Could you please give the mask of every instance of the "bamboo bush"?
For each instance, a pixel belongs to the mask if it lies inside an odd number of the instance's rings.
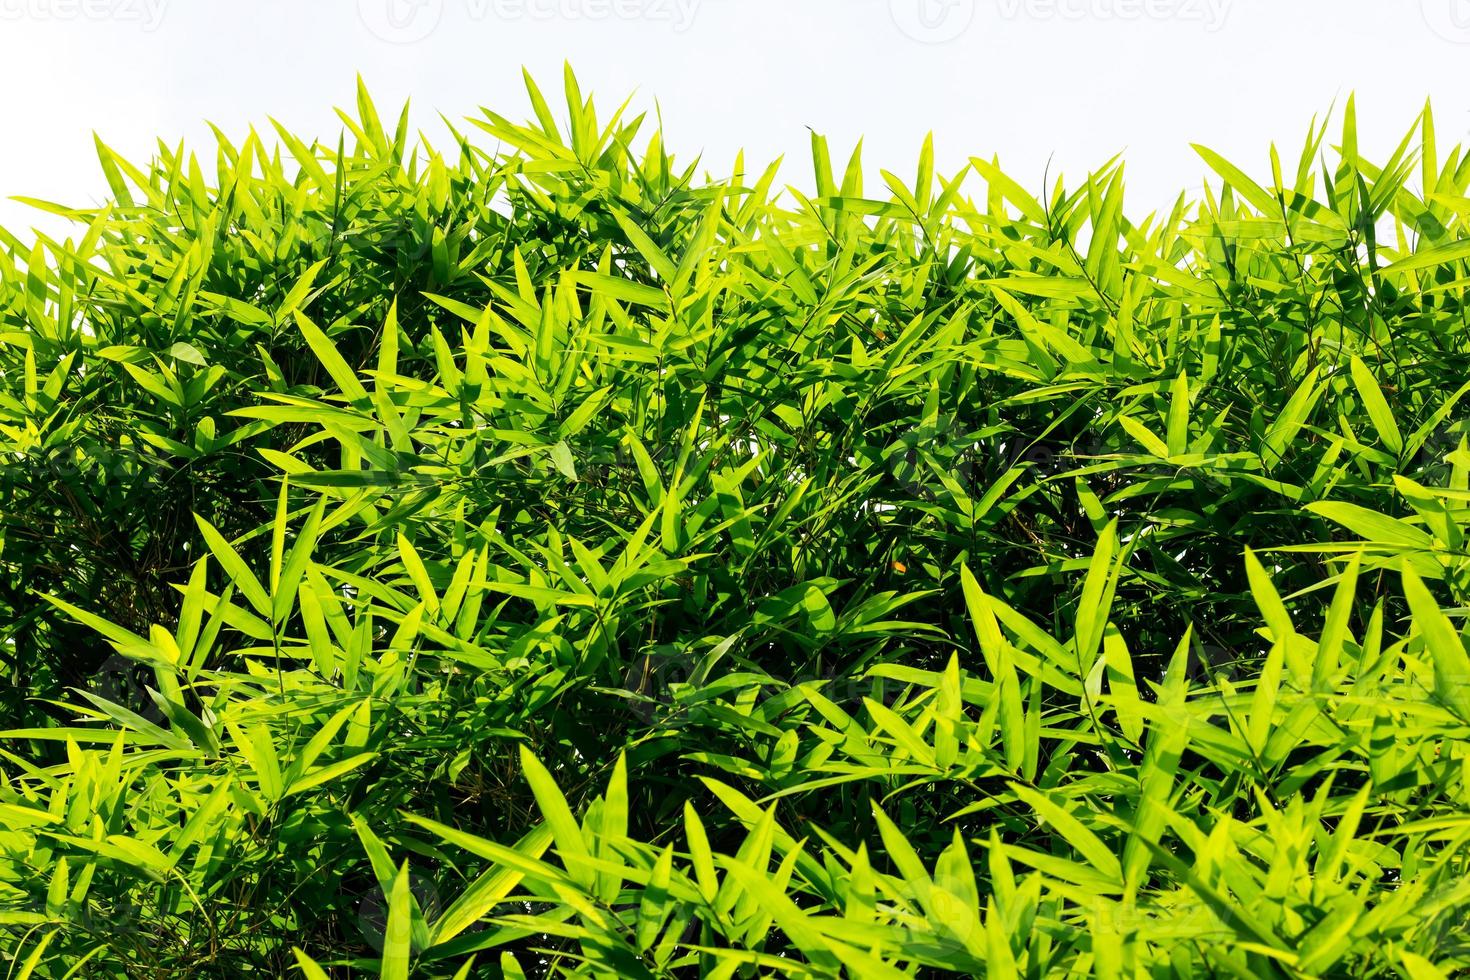
[[[1201,197],[1135,223],[1123,214],[1123,163],[1033,193],[990,158],[942,176],[926,143],[915,174],[870,186],[859,150],[840,169],[821,136],[795,184],[738,159],[728,175],[677,161],[627,104],[602,117],[568,70],[557,111],[528,76],[532,122],[485,112],[443,152],[379,115],[364,90],[336,141],[217,133],[212,160],[166,144],[143,166],[97,145],[111,200],[97,209],[32,202],[75,223],[74,238],[0,236],[0,913],[0,960],[12,977],[1051,977],[1450,977],[1470,973],[1470,659],[1465,642],[1470,514],[1469,159],[1438,147],[1428,107],[1386,163],[1361,156],[1351,100],[1333,131],[1314,122],[1297,161],[1271,150],[1267,181],[1199,147],[1211,175]]]

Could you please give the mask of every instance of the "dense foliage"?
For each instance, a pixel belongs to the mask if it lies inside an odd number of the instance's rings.
[[[352,976],[415,977],[1445,977],[1470,971],[1470,663],[1462,620],[1470,594],[1470,466],[1463,399],[1470,387],[1470,158],[1437,151],[1429,110],[1385,164],[1360,156],[1351,102],[1335,147],[1315,123],[1298,163],[1272,156],[1264,184],[1204,148],[1216,189],[1138,224],[1123,216],[1121,163],[1034,196],[985,158],[944,179],[926,144],[915,176],[867,189],[858,152],[840,175],[818,136],[806,192],[779,186],[776,166],[713,178],[675,161],[625,108],[603,123],[568,73],[562,118],[530,83],[535,121],[521,126],[488,110],[447,156],[381,121],[364,92],[334,144],[220,135],[212,163],[165,145],[145,168],[98,147],[113,199],[95,210],[35,202],[78,223],[74,240],[3,238],[0,290],[0,960],[12,977]]]

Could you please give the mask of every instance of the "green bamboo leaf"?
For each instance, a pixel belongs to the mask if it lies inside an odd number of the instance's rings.
[[[576,481],[578,477],[573,456],[570,447],[563,439],[550,447],[549,456],[558,472],[569,480]]]
[[[292,947],[292,951],[299,969],[307,980],[331,980],[323,968],[297,947]]]
[[[1262,442],[1262,459],[1268,472],[1286,457],[1287,450],[1310,415],[1321,393],[1321,389],[1317,383],[1320,369],[1314,367],[1300,383],[1277,418],[1273,421]]]
[[[299,308],[306,303],[318,276],[327,263],[325,259],[313,264],[295,283],[274,312],[271,322],[275,324],[283,324],[289,314],[298,314]],[[323,182],[327,176],[322,172]]]
[[[1166,424],[1167,457],[1182,456],[1188,449],[1188,432],[1190,397],[1190,391],[1188,375],[1182,372],[1175,380],[1171,389],[1171,401]]]
[[[1296,632],[1288,612],[1264,567],[1251,549],[1246,549],[1245,558],[1249,586],[1262,615],[1278,643],[1290,638]]]
[[[1090,830],[1066,808],[1042,793],[1017,783],[1009,783],[1011,790],[1049,824],[1096,869],[1108,878],[1122,882],[1123,877],[1122,866],[1113,852],[1094,832]]]
[[[1306,504],[1305,510],[1326,518],[1361,536],[1369,543],[1398,548],[1429,550],[1434,546],[1432,537],[1420,529],[1399,519],[1388,516],[1356,504],[1338,501],[1320,501]]]
[[[310,790],[326,783],[337,779],[343,775],[366,764],[378,756],[377,752],[368,752],[355,755],[327,765],[308,770],[299,778],[289,784],[282,794],[283,798]]]
[[[668,310],[669,306],[668,298],[661,290],[625,279],[600,273],[578,272],[575,277],[578,283],[593,292],[620,301],[662,310]]]
[[[1404,446],[1403,439],[1393,414],[1376,379],[1359,357],[1353,357],[1350,363],[1352,375],[1361,400],[1384,446],[1396,455],[1401,454]]]
[[[1161,439],[1140,422],[1132,417],[1124,415],[1118,418],[1118,423],[1151,454],[1162,459],[1167,459],[1171,455],[1168,443]]]
[[[592,887],[594,875],[586,859],[590,857],[582,831],[550,773],[524,745],[519,752],[522,769],[543,816],[550,828],[559,854],[572,880],[585,887]]]
[[[265,588],[234,548],[213,525],[196,513],[195,521],[211,552],[233,585],[262,617],[270,617],[272,613],[272,602]]]
[[[1454,711],[1463,720],[1470,721],[1470,657],[1461,638],[1412,568],[1405,566],[1402,572],[1404,591],[1414,618],[1414,624],[1422,637],[1434,667],[1434,693],[1439,700]]]
[[[440,600],[435,590],[425,564],[410,541],[400,532],[397,537],[397,542],[399,557],[409,577],[418,593],[426,611],[432,616],[437,615],[440,607]]]
[[[43,934],[39,940],[31,948],[25,959],[19,963],[19,969],[14,975],[15,980],[28,980],[34,974],[51,942],[60,934],[60,930],[52,930]]]
[[[194,345],[181,341],[173,344],[169,350],[169,356],[175,360],[193,364],[204,367],[209,365],[205,357]]]
[[[1242,171],[1217,153],[1201,145],[1191,144],[1193,148],[1224,181],[1259,211],[1266,214],[1279,213],[1282,207],[1275,197]]]
[[[481,920],[501,903],[518,886],[525,876],[523,871],[513,868],[491,868],[483,873],[453,902],[433,924],[431,946],[437,947],[447,943]],[[538,859],[551,844],[552,836],[549,824],[540,824],[514,845],[514,851]]]
[[[1409,272],[1441,266],[1470,259],[1470,239],[1464,239],[1418,250],[1389,265],[1382,270],[1382,274]]]
[[[621,229],[663,283],[671,284],[677,279],[677,266],[664,252],[645,231],[624,214],[615,210],[611,213]]]
[[[328,336],[300,311],[292,310],[297,325],[308,345],[341,391],[354,405],[365,407],[371,400],[356,373],[347,363]]]
[[[792,942],[817,968],[832,971],[837,969],[839,960],[830,943],[803,912],[779,889],[775,887],[761,871],[733,858],[723,858],[721,862],[730,876],[739,883],[772,918]]]
[[[166,652],[157,648],[153,643],[101,617],[52,596],[44,596],[47,602],[66,613],[70,617],[105,637],[123,655],[140,661],[168,663]]]
[[[411,957],[412,918],[409,867],[405,861],[394,878],[388,899],[387,916],[379,974],[382,980],[408,980]]]

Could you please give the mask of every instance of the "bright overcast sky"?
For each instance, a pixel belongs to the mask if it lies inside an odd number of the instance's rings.
[[[355,75],[361,71],[385,113],[411,96],[421,124],[473,114],[481,104],[518,119],[529,115],[519,76],[524,64],[549,88],[559,87],[561,62],[568,59],[605,111],[633,91],[644,107],[659,101],[669,146],[686,160],[701,151],[710,171],[725,173],[739,146],[756,162],[787,153],[786,181],[807,185],[807,126],[829,135],[835,157],[864,135],[866,163],[909,174],[925,132],[934,130],[941,166],[952,171],[972,154],[999,154],[1007,170],[1034,189],[1048,166],[1076,176],[1122,150],[1128,161],[1130,211],[1166,205],[1178,190],[1196,190],[1206,171],[1188,143],[1207,144],[1260,175],[1273,139],[1292,158],[1311,117],[1356,91],[1365,147],[1392,147],[1432,96],[1442,148],[1465,138],[1470,118],[1470,0],[251,0],[0,0],[0,79],[7,94],[0,196],[26,195],[78,204],[96,202],[103,186],[90,145],[93,130],[130,157],[146,157],[158,136],[206,148],[206,118],[234,134],[274,116],[304,134],[336,139],[332,107],[352,103]],[[35,223],[34,211],[0,202],[0,222],[17,230]]]

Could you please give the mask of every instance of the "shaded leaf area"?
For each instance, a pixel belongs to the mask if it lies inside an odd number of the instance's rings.
[[[1205,148],[1205,196],[1136,222],[1124,216],[1122,163],[1032,192],[984,157],[945,177],[926,142],[915,175],[872,182],[857,151],[840,170],[821,136],[793,187],[777,169],[678,163],[632,107],[601,116],[568,71],[557,110],[528,77],[533,122],[483,112],[442,152],[379,114],[364,90],[339,139],[308,144],[286,130],[217,140],[211,160],[166,145],[143,167],[98,146],[112,200],[93,210],[33,202],[76,221],[72,239],[0,237],[0,815],[0,954],[13,976],[756,977],[1452,977],[1467,969],[1470,693],[1467,418],[1470,162],[1438,149],[1428,109],[1386,163],[1362,158],[1350,101],[1335,145],[1315,122],[1295,167],[1272,150],[1267,183]]]

